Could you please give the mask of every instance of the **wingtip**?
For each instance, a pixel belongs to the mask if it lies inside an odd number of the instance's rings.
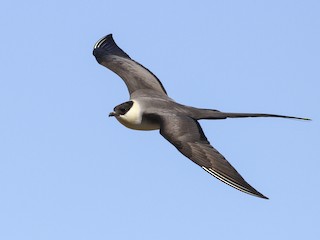
[[[103,44],[111,40],[113,40],[113,34],[111,33],[105,36],[100,39],[95,43],[94,48],[95,49],[102,47]]]
[[[263,199],[269,200],[269,198],[260,193],[258,194],[260,195],[254,195],[256,196]]]
[[[99,63],[101,62],[101,58],[102,58],[108,55],[114,55],[130,59],[130,57],[120,48],[119,47],[115,42],[112,34],[108,34],[96,42],[94,46],[93,53],[93,54],[97,59]]]
[[[250,185],[251,189],[250,191],[243,191],[239,189],[237,189],[243,192],[253,196],[256,197],[264,199],[269,200],[269,198],[258,191],[251,186]]]
[[[218,172],[213,170],[212,168],[208,168],[204,166],[202,166],[203,169],[210,174],[221,181],[234,188],[240,191],[253,196],[264,199],[270,199],[259,192],[245,181],[240,175],[242,182],[241,184],[236,182],[237,181],[231,181],[222,174]]]
[[[251,190],[252,191],[248,192],[247,193],[252,195],[256,197],[264,199],[269,200],[269,198],[258,191],[250,185],[251,189]]]

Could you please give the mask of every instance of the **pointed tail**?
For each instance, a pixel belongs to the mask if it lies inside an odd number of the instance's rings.
[[[237,113],[221,112],[216,110],[202,109],[201,110],[199,109],[200,110],[200,114],[198,116],[198,120],[203,119],[217,119],[236,118],[256,117],[269,117],[284,118],[302,120],[310,120],[312,119],[291,116],[279,115],[275,114],[255,113]]]
[[[304,120],[312,120],[308,118],[303,118],[299,117],[289,116],[273,114],[255,113],[223,113],[222,111],[222,114],[224,114],[226,118],[237,118],[254,117],[268,117],[285,118],[293,119]]]

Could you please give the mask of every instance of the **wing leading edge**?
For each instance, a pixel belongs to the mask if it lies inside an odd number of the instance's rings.
[[[98,41],[94,46],[93,54],[98,62],[100,64],[106,67],[115,73],[122,78],[127,86],[130,95],[134,92],[141,89],[150,89],[156,91],[161,94],[167,95],[166,91],[163,86],[159,79],[149,70],[137,62],[131,59],[122,49],[118,47],[113,38],[111,33]]]
[[[246,182],[243,178],[235,169],[209,142],[205,136],[200,124],[195,120],[186,116],[170,116],[162,119],[161,120],[160,134],[171,143],[184,155],[190,159],[216,178],[229,185],[241,191],[254,196],[266,199],[269,199],[259,192]]]

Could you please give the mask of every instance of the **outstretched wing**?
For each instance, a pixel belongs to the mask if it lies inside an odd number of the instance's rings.
[[[170,116],[161,118],[160,134],[171,143],[184,155],[190,159],[216,178],[229,185],[241,191],[258,197],[268,199],[264,195],[260,193],[246,182],[242,177],[232,166],[216,149],[211,146],[204,133],[199,123],[195,120],[186,116]]]
[[[163,86],[157,77],[153,73],[143,66],[130,58],[124,51],[117,46],[113,39],[112,34],[109,34],[98,41],[94,46],[93,55],[97,58],[98,63],[106,67],[121,77],[124,81],[127,86],[130,95],[135,91],[141,89],[151,89],[156,91],[161,94],[167,95],[167,94]]]

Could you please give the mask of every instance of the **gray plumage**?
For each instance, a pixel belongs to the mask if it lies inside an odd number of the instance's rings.
[[[108,116],[114,116],[124,125],[129,128],[139,130],[155,130],[160,129],[160,134],[172,144],[185,156],[197,164],[213,176],[225,183],[243,192],[259,197],[267,199],[268,198],[259,192],[247,183],[242,177],[220,153],[214,148],[210,144],[197,120],[204,119],[218,119],[252,117],[275,117],[308,120],[310,119],[287,116],[271,114],[249,113],[230,113],[209,109],[201,109],[183,105],[176,102],[168,97],[167,93],[159,79],[149,70],[130,58],[124,51],[117,46],[113,39],[111,33],[97,42],[94,46],[93,53],[99,63],[111,70],[121,77],[127,86],[130,96],[130,101],[126,102],[115,107],[113,112]]]

